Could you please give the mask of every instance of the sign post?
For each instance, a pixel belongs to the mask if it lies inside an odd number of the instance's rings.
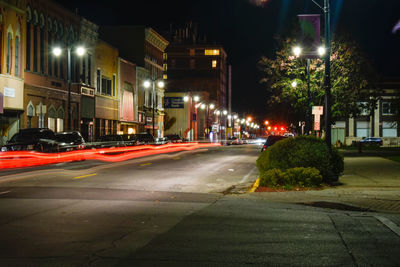
[[[320,129],[320,117],[323,113],[323,106],[313,106],[312,109],[312,113],[314,116],[314,129],[315,131],[319,131]]]

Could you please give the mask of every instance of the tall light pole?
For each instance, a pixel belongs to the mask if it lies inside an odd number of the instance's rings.
[[[330,0],[324,0],[324,5],[323,7],[314,0],[311,1],[318,6],[322,10],[324,14],[324,20],[325,26],[324,30],[325,44],[325,73],[324,77],[325,99],[325,140],[330,150],[331,148],[331,109],[330,111],[331,105],[331,93],[330,70],[330,61],[331,47],[330,42],[331,44],[330,20]]]
[[[71,104],[71,57],[71,50],[72,48],[73,47],[69,46],[66,48],[67,52],[67,69],[68,89],[67,110],[67,130],[72,130],[72,125],[71,127],[72,118],[71,120],[72,115]],[[82,46],[78,46],[76,49],[76,54],[81,57],[82,56],[86,53],[86,49]],[[54,47],[53,50],[53,54],[57,57],[61,55],[63,50],[59,47]]]
[[[164,89],[165,84],[163,80],[151,79],[153,80],[146,80],[144,83],[144,87],[146,88],[150,88],[148,87],[152,86],[152,132],[154,138],[155,136],[155,90],[156,84],[157,82],[157,87],[162,89],[163,87]]]

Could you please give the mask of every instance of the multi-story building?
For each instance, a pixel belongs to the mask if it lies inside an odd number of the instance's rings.
[[[120,115],[119,113],[120,121],[120,125],[119,132],[125,134],[133,134],[138,132],[137,109],[137,102],[138,100],[136,88],[137,88],[136,79],[136,65],[124,59],[119,58],[118,63],[118,82],[120,90],[119,89]]]
[[[25,84],[24,93],[24,112],[22,127],[47,127],[57,132],[68,130],[80,130],[81,124],[86,125],[88,120],[92,119],[92,112],[88,112],[88,103],[93,105],[94,101],[81,98],[81,94],[93,98],[93,51],[89,51],[80,56],[76,52],[77,45],[92,46],[97,40],[97,26],[74,13],[51,1],[45,0],[28,0],[26,4],[26,54],[24,80]],[[60,50],[58,56],[52,52],[57,46]],[[88,127],[84,127],[85,138],[89,132]]]
[[[119,119],[119,100],[117,84],[118,62],[119,60],[118,49],[100,39],[98,39],[95,51],[96,86],[95,97],[95,136],[96,140],[100,136],[111,134],[117,134]]]
[[[392,79],[381,82],[379,86],[383,91],[383,92],[375,108],[372,113],[367,110],[362,110],[360,116],[336,121],[334,125],[332,125],[332,144],[335,144],[339,139],[342,144],[351,145],[364,137],[381,137],[383,141],[384,146],[400,146],[400,128],[397,123],[395,108],[392,101],[393,101],[395,97],[400,97],[400,81],[393,79]]]
[[[227,87],[227,55],[222,45],[207,43],[206,38],[201,38],[197,31],[197,25],[190,23],[183,28],[173,30],[168,34],[170,41],[167,51],[168,59],[167,61],[168,69],[167,73],[168,77],[168,84],[167,93],[182,92],[205,92],[209,97],[208,102],[213,103],[217,109],[221,112],[227,109],[227,101],[226,97]],[[219,134],[225,135],[225,116],[214,116],[203,121],[211,120]],[[200,138],[204,135],[199,131],[199,135],[195,136],[194,139]],[[199,127],[204,129],[204,125]]]
[[[138,106],[137,119],[139,123],[139,132],[147,131],[151,133],[154,129],[154,134],[157,138],[163,135],[163,120],[164,116],[162,102],[164,95],[164,88],[152,87],[146,89],[143,85],[145,80],[157,81],[164,79],[164,71],[166,70],[165,59],[165,50],[169,42],[153,29],[145,26],[114,26],[112,27],[102,27],[100,30],[102,38],[118,48],[122,58],[135,63],[137,67],[137,77],[136,81],[137,87]],[[153,123],[153,116],[155,121]]]
[[[25,17],[25,1],[8,1],[0,1],[0,91],[0,145],[5,143],[13,134],[17,132],[21,126],[21,118],[25,108],[23,99],[24,93],[24,81],[25,49],[25,34],[26,30]]]

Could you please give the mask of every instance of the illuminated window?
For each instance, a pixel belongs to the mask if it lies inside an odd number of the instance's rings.
[[[190,56],[195,56],[195,49],[190,49]]]
[[[216,49],[206,49],[205,51],[205,55],[218,55],[220,54],[220,50]]]
[[[212,68],[216,68],[217,66],[217,60],[212,60]]]
[[[167,71],[167,64],[163,64],[163,71]]]
[[[163,77],[164,80],[168,79],[167,78],[167,74],[164,74]]]

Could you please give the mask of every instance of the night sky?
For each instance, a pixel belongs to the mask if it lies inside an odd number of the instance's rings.
[[[270,111],[266,106],[267,96],[263,87],[259,84],[260,74],[257,68],[257,62],[262,55],[270,56],[274,54],[276,46],[274,39],[276,35],[284,36],[290,33],[297,20],[296,15],[307,13],[322,13],[311,0],[206,0],[130,1],[132,6],[127,6],[128,1],[122,0],[98,0],[94,1],[74,0],[57,0],[64,6],[73,10],[77,8],[79,14],[100,25],[145,25],[150,26],[161,32],[169,27],[171,23],[178,24],[190,21],[199,23],[200,32],[206,35],[209,42],[215,42],[223,45],[228,55],[228,63],[232,65],[233,75],[233,88],[232,111],[261,116],[260,119]],[[392,29],[400,19],[400,0],[331,0],[331,19],[333,34],[345,34],[355,40],[374,63],[377,70],[381,75],[400,77],[400,30],[393,35]],[[315,0],[322,5],[324,0]]]

